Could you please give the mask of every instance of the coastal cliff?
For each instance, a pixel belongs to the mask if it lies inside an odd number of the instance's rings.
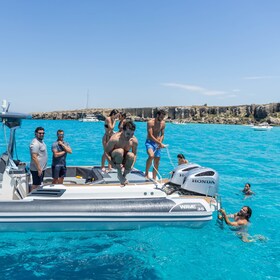
[[[250,105],[230,106],[172,106],[158,107],[136,108],[116,108],[119,110],[125,112],[132,119],[136,121],[146,121],[155,116],[155,114],[158,109],[164,109],[167,113],[167,121],[174,122],[173,121],[191,123],[209,123],[232,124],[243,124],[265,122],[275,125],[280,125],[280,103],[272,103],[268,104],[258,105],[254,104]],[[100,109],[90,108],[88,109],[65,111],[60,111],[37,113],[32,113],[33,119],[70,120],[76,120],[88,114],[95,114],[101,121],[108,115],[112,109]]]

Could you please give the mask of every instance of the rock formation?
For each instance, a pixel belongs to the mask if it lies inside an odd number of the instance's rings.
[[[280,103],[269,103],[271,104],[257,105],[253,104],[251,105],[229,106],[204,106],[174,106],[138,108],[119,108],[119,110],[126,112],[134,121],[146,121],[155,116],[156,111],[159,109],[164,109],[167,113],[167,121],[173,122],[174,121],[196,123],[210,123],[233,124],[243,124],[265,122],[275,125],[280,125]],[[95,114],[100,120],[104,120],[105,117],[109,115],[111,109],[87,109],[67,111],[61,111],[37,113],[33,113],[32,115],[34,119],[73,120],[77,120],[87,114]]]

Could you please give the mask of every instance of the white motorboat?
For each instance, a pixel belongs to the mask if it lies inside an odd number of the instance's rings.
[[[79,119],[79,121],[84,122],[97,122],[100,120],[93,114],[88,114],[84,117]]]
[[[182,121],[174,121],[171,123],[175,124],[180,125],[187,125],[187,123]]]
[[[213,212],[219,209],[218,193],[219,175],[214,169],[202,167],[197,164],[183,164],[174,169],[170,179],[163,181],[148,180],[141,171],[133,169],[127,177],[129,184],[122,188],[117,178],[117,173],[114,169],[107,173],[102,171],[100,167],[86,167],[76,166],[67,168],[67,175],[63,184],[53,185],[50,168],[46,170],[44,184],[36,190],[29,192],[31,182],[27,164],[13,158],[15,146],[15,130],[20,127],[21,120],[28,117],[27,115],[8,112],[4,110],[0,115],[0,119],[3,124],[4,129],[10,128],[10,139],[6,150],[0,158],[0,231],[30,231],[107,230],[136,229],[146,226],[157,225],[170,226],[184,226],[199,227],[213,219]]]
[[[271,126],[267,123],[263,123],[256,125],[252,126],[252,129],[256,131],[267,131],[272,129],[273,127]]]

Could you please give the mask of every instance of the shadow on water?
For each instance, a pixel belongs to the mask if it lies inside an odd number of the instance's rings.
[[[0,275],[2,279],[35,279],[39,278],[46,279],[148,279],[161,279],[160,272],[153,268],[145,256],[145,251],[149,251],[151,248],[147,249],[148,245],[143,242],[138,246],[137,240],[131,241],[129,232],[116,232],[112,233],[104,232],[63,232],[61,233],[12,233],[0,234],[2,242],[0,242],[1,255],[0,253],[1,270]]]

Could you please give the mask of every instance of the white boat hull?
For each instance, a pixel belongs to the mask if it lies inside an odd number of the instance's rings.
[[[84,200],[28,200],[8,202],[0,202],[0,231],[41,231],[102,230],[119,230],[136,229],[153,225],[200,227],[212,219],[213,209],[206,202],[203,198],[189,199],[182,199],[154,198],[152,199],[130,199],[90,200],[92,199]]]
[[[258,131],[268,131],[272,129],[274,127],[267,125],[260,125],[256,126],[252,126],[253,130]]]

